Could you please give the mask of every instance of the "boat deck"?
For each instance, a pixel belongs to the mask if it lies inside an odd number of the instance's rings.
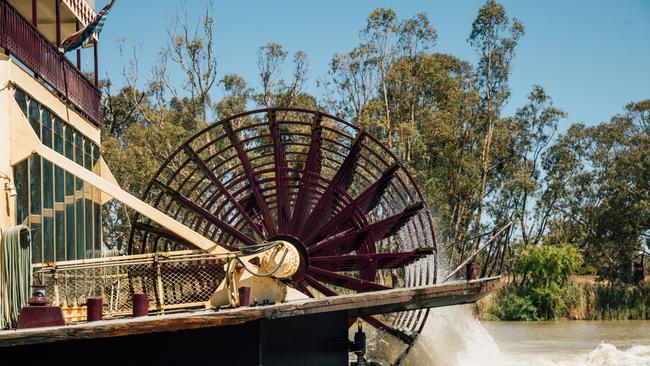
[[[133,318],[123,318],[72,324],[65,326],[4,331],[0,331],[0,348],[68,341],[108,338],[163,332],[173,332],[194,329],[211,328],[240,325],[262,319],[279,319],[314,314],[345,311],[351,317],[388,313],[393,312],[470,303],[475,302],[497,288],[499,281],[499,276],[466,282],[460,282],[437,285],[388,290],[331,297],[300,300],[273,305],[216,310],[204,309],[179,313]]]

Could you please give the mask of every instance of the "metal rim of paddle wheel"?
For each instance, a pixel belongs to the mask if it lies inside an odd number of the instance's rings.
[[[276,239],[283,239],[303,246],[308,254],[308,263],[301,276],[293,279],[290,285],[308,296],[334,296],[340,294],[435,284],[437,245],[433,220],[415,180],[395,155],[376,138],[340,118],[319,111],[291,108],[268,108],[241,113],[211,124],[183,143],[161,166],[149,183],[143,195],[143,200],[231,251]],[[130,254],[175,250],[187,247],[187,243],[142,216],[137,216],[128,242]],[[421,309],[379,317],[362,317],[371,325],[409,343],[422,328],[429,310]]]

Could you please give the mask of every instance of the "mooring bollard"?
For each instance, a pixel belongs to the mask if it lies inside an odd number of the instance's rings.
[[[250,306],[250,287],[239,287],[239,292],[240,306]]]
[[[148,294],[144,294],[133,294],[132,300],[133,306],[133,316],[135,317],[148,316]]]
[[[86,302],[87,308],[87,321],[89,322],[94,321],[98,321],[103,319],[103,300],[100,296],[95,298],[87,298]]]

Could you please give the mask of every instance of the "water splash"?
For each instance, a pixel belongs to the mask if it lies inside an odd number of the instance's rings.
[[[468,308],[464,306],[449,307],[432,309],[424,328],[417,342],[404,360],[403,366],[418,365],[447,366],[455,365],[462,366],[478,365],[485,366],[501,366],[505,364],[503,356],[496,343],[480,323],[476,319]]]
[[[507,365],[517,366],[521,365],[542,366],[650,366],[650,346],[634,346],[626,350],[620,350],[612,344],[605,343],[601,343],[597,348],[586,355],[575,357],[570,360],[553,362],[545,360],[540,357],[532,357],[526,360],[513,360]]]
[[[642,346],[638,345],[625,350],[619,349],[612,344],[602,343],[595,349],[587,354],[576,356],[569,356],[563,360],[549,360],[549,355],[539,354],[506,354],[500,350],[497,343],[472,313],[470,308],[463,306],[456,306],[444,308],[433,309],[421,334],[416,343],[403,361],[402,366],[421,366],[425,365],[438,366],[650,366],[650,346]]]

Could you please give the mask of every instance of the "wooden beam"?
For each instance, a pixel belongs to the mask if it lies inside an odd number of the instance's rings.
[[[14,165],[26,158],[31,154],[36,154],[62,168],[71,174],[114,198],[182,238],[196,247],[210,253],[229,253],[230,251],[207,238],[129,193],[123,190],[119,186],[83,167],[52,149],[42,144],[40,140],[25,118],[17,118],[12,125],[10,139],[12,146],[11,164]]]
[[[239,325],[256,320],[286,318],[305,315],[331,312],[344,311],[351,317],[356,317],[402,311],[469,303],[477,301],[498,287],[500,277],[494,277],[467,282],[386,290],[373,292],[314,299],[299,300],[270,306],[244,307],[217,311],[211,310],[155,316],[108,320],[49,328],[39,328],[11,331],[0,331],[0,348],[25,345],[88,339],[108,338],[160,332],[172,332],[181,330]]]

